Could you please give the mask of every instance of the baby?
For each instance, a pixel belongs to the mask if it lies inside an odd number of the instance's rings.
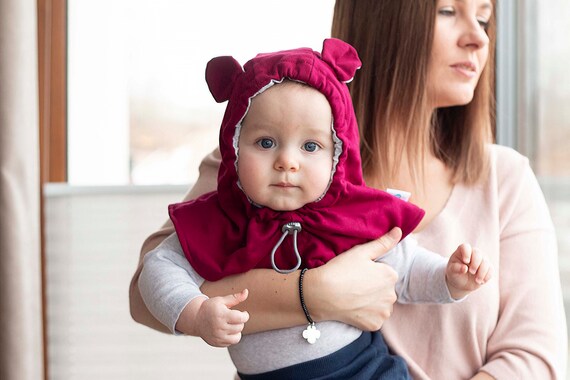
[[[240,336],[249,314],[232,308],[247,298],[247,289],[235,296],[207,298],[199,288],[205,280],[212,281],[255,268],[272,268],[284,274],[302,268],[299,283],[301,289],[305,270],[316,267],[354,246],[374,239],[399,226],[405,237],[411,233],[423,216],[423,210],[388,193],[365,187],[361,169],[358,130],[346,82],[351,81],[361,62],[351,46],[339,40],[326,39],[321,54],[306,48],[257,55],[242,68],[232,57],[218,57],[207,63],[206,78],[211,92],[218,102],[229,100],[220,133],[221,165],[218,178],[218,190],[191,201],[170,206],[168,210],[177,232],[146,256],[139,284],[143,299],[155,317],[176,333],[175,327],[182,310],[192,327],[192,333],[214,346],[229,346],[230,355],[242,379],[309,378],[409,378],[403,359],[390,354],[379,332],[369,333],[335,321],[314,322],[300,292],[301,303],[309,325]],[[488,281],[491,275],[490,264],[481,253],[466,244],[459,247],[448,259],[419,247],[411,237],[407,237],[381,259],[400,274],[396,289],[399,302],[456,302]]]

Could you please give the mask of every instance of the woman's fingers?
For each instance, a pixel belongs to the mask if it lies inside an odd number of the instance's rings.
[[[401,228],[395,227],[386,234],[379,238],[358,246],[359,250],[360,251],[364,252],[369,259],[374,261],[386,254],[388,252],[397,245],[401,238],[402,234]],[[346,252],[350,252],[350,250]]]

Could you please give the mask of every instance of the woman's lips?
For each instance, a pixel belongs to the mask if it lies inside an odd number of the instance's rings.
[[[471,62],[466,61],[468,62],[462,62],[456,63],[450,66],[456,71],[456,72],[468,78],[472,78],[476,76],[477,74],[477,70],[475,65]]]

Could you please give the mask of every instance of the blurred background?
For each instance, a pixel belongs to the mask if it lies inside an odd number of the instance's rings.
[[[216,349],[195,338],[167,336],[137,324],[131,319],[128,307],[128,288],[143,240],[167,219],[166,205],[180,200],[198,176],[198,166],[203,156],[215,148],[224,107],[214,102],[203,79],[206,62],[216,55],[232,55],[242,64],[258,52],[306,46],[320,51],[323,39],[329,36],[334,0],[233,0],[197,1],[173,0],[37,0],[37,8],[40,93],[39,113],[43,230],[41,277],[46,378],[58,380],[85,379],[231,379],[234,371],[225,349]],[[529,157],[547,199],[558,235],[560,269],[567,313],[570,317],[570,106],[570,43],[570,2],[566,0],[532,1],[499,0],[497,62],[497,139],[499,144],[510,146]]]

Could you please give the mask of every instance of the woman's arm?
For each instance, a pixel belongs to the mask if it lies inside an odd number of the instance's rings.
[[[337,320],[368,331],[377,331],[391,314],[396,295],[394,288],[397,278],[396,272],[387,265],[373,261],[395,247],[401,236],[401,231],[396,228],[386,235],[376,240],[355,247],[336,257],[323,266],[307,271],[304,278],[303,287],[305,302],[312,318],[317,321],[326,320]],[[305,324],[307,322],[301,307],[298,287],[299,271],[284,275],[269,269],[261,269],[225,278],[214,283],[206,282],[200,289],[210,297],[237,292],[245,288],[249,288],[249,298],[237,308],[249,311],[250,318],[244,330],[245,334]]]
[[[385,264],[377,263],[373,260],[390,250],[398,242],[401,231],[397,230],[393,234],[354,248],[335,258],[325,265],[307,272],[304,281],[304,296],[312,317],[316,320],[338,320],[368,331],[378,330],[390,315],[396,298],[394,287],[397,277],[395,271]],[[299,272],[283,275],[279,274],[272,270],[259,269],[243,274],[228,277],[215,283],[205,283],[201,290],[210,297],[234,293],[245,288],[249,289],[249,298],[239,307],[248,311],[251,317],[244,332],[249,333],[293,326],[307,323],[300,305],[298,289]],[[167,222],[162,229],[149,236],[142,246],[138,267],[132,279],[130,287],[130,308],[132,317],[135,321],[162,332],[168,332],[167,328],[152,316],[143,301],[137,284],[143,265],[142,258],[174,231],[171,223]],[[200,179],[184,199],[192,199],[215,188],[220,156],[216,150],[204,160],[200,167]],[[181,318],[186,314],[183,310]]]
[[[500,290],[500,316],[495,329],[487,344],[487,363],[480,369],[497,378],[565,379],[567,352],[567,338],[566,323],[562,299],[555,233],[545,200],[535,177],[526,161],[518,167],[510,170],[501,177],[499,169],[499,182],[500,214],[500,229],[501,227],[499,272]]]

